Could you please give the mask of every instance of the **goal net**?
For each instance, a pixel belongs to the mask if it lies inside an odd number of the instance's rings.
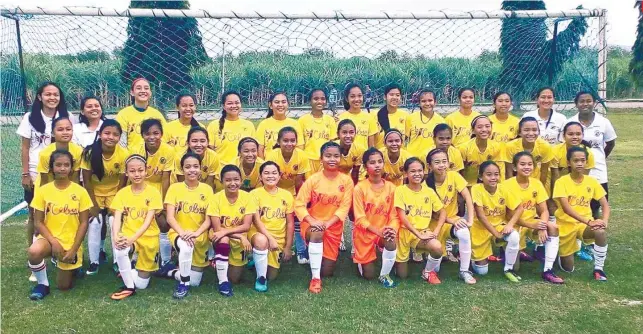
[[[120,11],[111,9],[70,7],[55,9],[30,8],[2,9],[1,25],[2,177],[2,213],[21,201],[20,174],[20,142],[15,132],[21,117],[32,103],[38,84],[47,80],[57,82],[64,91],[69,109],[77,114],[81,97],[91,94],[100,98],[105,112],[112,113],[128,105],[130,80],[141,75],[150,79],[153,91],[153,105],[175,118],[174,97],[185,90],[196,95],[200,118],[206,121],[220,117],[220,94],[231,88],[242,93],[246,118],[265,117],[268,97],[274,91],[282,90],[288,93],[293,118],[305,112],[310,90],[318,86],[336,94],[338,101],[330,107],[341,111],[342,88],[351,81],[370,87],[373,109],[383,104],[383,87],[394,82],[403,88],[403,106],[415,110],[414,93],[426,87],[436,92],[439,112],[457,109],[457,91],[464,87],[475,87],[476,108],[487,111],[493,94],[503,89],[514,96],[516,112],[533,108],[533,94],[539,86],[549,85],[555,87],[558,110],[569,110],[574,106],[569,102],[580,89],[592,90],[604,98],[605,84],[605,12],[601,10],[457,12],[452,11],[352,13],[303,13],[211,12],[200,10],[167,10],[135,9]]]

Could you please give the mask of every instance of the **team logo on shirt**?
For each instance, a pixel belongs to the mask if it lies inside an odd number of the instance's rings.
[[[591,187],[587,187],[587,192],[590,193],[591,193]]]
[[[114,169],[117,170],[120,168],[120,164],[119,163],[115,163],[114,165]]]
[[[499,204],[502,205],[506,204],[505,203],[505,199],[504,198],[500,198],[499,200]]]
[[[510,126],[509,129],[510,132],[514,132],[514,127],[512,126]]]
[[[542,157],[538,155],[534,157],[536,162],[539,163],[542,161]]]
[[[487,160],[492,160],[492,155],[487,155]]]
[[[453,190],[453,186],[452,185],[448,185],[448,192],[451,192]]]
[[[338,190],[341,192],[345,192],[345,188],[344,185],[339,185]]]
[[[386,203],[390,203],[391,199],[391,196],[389,195],[385,197],[385,201]]]
[[[202,169],[202,170],[205,174],[208,170],[208,166],[203,166]]]
[[[405,122],[405,119],[403,118],[399,118],[399,121],[397,121],[401,124]]]
[[[400,172],[404,172],[404,166],[400,166],[399,169]]]
[[[245,207],[241,207],[239,210],[240,214],[245,214],[246,210],[246,209]]]
[[[76,195],[77,194],[71,194],[70,198],[71,198],[72,201],[78,201],[78,199]]]
[[[288,205],[287,204],[285,200],[282,200],[282,204],[284,207]]]
[[[293,170],[294,171],[298,171],[299,167],[298,164],[296,164],[292,166]]]
[[[206,196],[204,194],[200,194],[200,199],[201,201],[205,201],[206,200]]]
[[[424,203],[427,204],[429,203],[429,197],[425,197],[424,199]]]
[[[537,197],[537,193],[535,190],[532,194],[532,197],[535,198]]]
[[[452,169],[455,167],[455,164],[452,162],[451,161],[449,165],[451,170]]]
[[[160,159],[160,163],[163,164],[164,164],[168,161],[167,160],[165,157],[161,157]]]
[[[355,156],[353,157],[352,158],[352,162],[355,163],[357,162],[357,157]]]
[[[150,199],[146,199],[145,202],[145,206],[149,206],[151,202],[151,200]]]
[[[409,215],[412,210],[413,210],[413,206],[411,205],[407,206],[406,206],[405,210],[405,214],[408,215]]]
[[[601,133],[600,130],[596,130],[595,133],[595,137],[600,137]]]

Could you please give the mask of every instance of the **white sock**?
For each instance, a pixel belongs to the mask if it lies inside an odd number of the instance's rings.
[[[310,263],[311,273],[313,279],[321,279],[321,267],[323,255],[323,243],[318,243],[310,242],[308,247]]]
[[[455,231],[455,235],[458,239],[459,243],[460,269],[460,271],[468,271],[469,269],[471,258],[471,238],[469,229],[463,228]]]
[[[102,219],[102,215],[99,215],[99,217],[93,218],[90,219],[88,228],[87,237],[88,250],[90,263],[99,263],[99,256],[101,248],[101,239]]]
[[[594,269],[597,270],[603,270],[604,265],[607,253],[607,252],[608,245],[603,246],[593,245],[594,263]]]
[[[211,261],[215,259],[215,252],[213,246],[210,244],[208,249],[207,256],[208,261]]]
[[[161,265],[165,264],[171,260],[171,256],[172,246],[170,241],[168,237],[168,233],[161,233],[159,234],[160,244],[160,249]]]
[[[148,287],[150,279],[149,277],[147,278],[143,278],[139,277],[138,272],[134,278],[134,282],[137,290],[138,289],[145,289]]]
[[[504,271],[512,270],[517,258],[520,248],[520,234],[514,230],[508,235],[504,239],[506,240],[507,244],[505,251],[505,260]]]
[[[131,289],[135,288],[134,278],[134,274],[135,270],[132,269],[130,260],[129,255],[130,248],[122,250],[114,249],[114,257],[118,265],[119,271],[124,284],[126,287]]]
[[[426,271],[429,272],[433,271],[440,263],[442,259],[442,255],[437,258],[433,258],[431,254],[429,253],[427,257],[425,268]]]
[[[38,284],[49,286],[49,282],[47,277],[46,266],[45,262],[43,259],[40,263],[33,265],[32,264],[28,262],[29,267],[36,278]]]
[[[556,258],[558,253],[559,247],[560,238],[557,236],[553,237],[549,237],[545,244],[545,260],[543,270],[545,272],[552,269]]]
[[[381,266],[380,276],[389,275],[395,263],[396,256],[397,252],[397,250],[388,250],[385,248],[382,252],[382,268]]]
[[[193,286],[199,286],[201,282],[203,274],[203,272],[202,272],[191,270],[190,273],[190,285]]]
[[[215,264],[217,276],[219,284],[223,283],[228,281],[228,268],[229,266],[228,257],[217,254],[215,256]]]
[[[255,248],[253,248],[253,255],[255,266],[257,278],[264,277],[265,279],[267,274],[268,260],[268,250],[259,250]]]
[[[177,243],[179,250],[178,261],[179,259],[179,267],[180,281],[186,284],[190,285],[190,275],[192,264],[192,260],[194,248],[188,244],[181,238],[177,238]]]

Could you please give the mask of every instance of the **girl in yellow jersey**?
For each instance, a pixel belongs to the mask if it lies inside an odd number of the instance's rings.
[[[288,263],[292,257],[292,250],[294,231],[294,198],[291,193],[277,186],[280,176],[280,170],[278,165],[271,161],[261,164],[260,171],[263,187],[257,188],[251,192],[257,202],[258,210],[254,219],[254,223],[250,228],[248,236],[253,246],[253,256],[257,277],[255,284],[255,291],[264,292],[268,290],[267,281],[276,279],[282,261]]]
[[[583,140],[584,134],[584,129],[579,122],[570,122],[565,124],[562,131],[564,142],[556,145],[553,148],[553,158],[551,164],[552,180],[551,184],[554,185],[556,181],[562,176],[569,174],[569,166],[567,163],[567,151],[572,147],[576,146],[587,149],[588,155],[585,167],[585,175],[589,175],[590,170],[595,167],[595,160],[594,155],[591,149],[591,145],[587,141]]]
[[[403,278],[408,278],[408,262],[411,249],[429,253],[425,267],[422,272],[422,278],[430,284],[437,284],[441,283],[434,269],[439,265],[442,258],[442,246],[438,238],[438,233],[446,218],[446,212],[440,200],[434,190],[423,184],[424,174],[424,163],[413,156],[404,162],[404,170],[408,179],[408,184],[399,186],[395,189],[394,202],[398,218],[401,223],[397,243],[396,270],[398,277]],[[429,226],[433,213],[437,214],[438,230],[431,230]]]
[[[531,177],[538,179],[543,185],[547,185],[550,178],[550,163],[553,157],[551,146],[546,141],[539,137],[539,129],[537,120],[532,117],[526,117],[521,119],[518,126],[519,130],[519,138],[513,140],[505,145],[506,159],[511,161],[515,155],[520,152],[525,151],[529,152],[534,159],[534,169]],[[513,164],[506,162],[506,168],[507,178],[513,177]]]
[[[375,118],[377,127],[377,132],[374,137],[374,143],[375,147],[381,150],[385,148],[385,144],[384,137],[390,129],[397,129],[404,131],[406,124],[406,120],[409,116],[408,112],[400,108],[402,91],[400,87],[394,83],[385,87],[384,90],[386,105],[379,110],[373,117]],[[403,136],[403,142],[406,140]]]
[[[132,105],[126,107],[118,112],[115,119],[121,126],[124,130],[121,139],[121,145],[129,149],[139,146],[144,142],[140,135],[140,126],[143,120],[154,118],[158,119],[164,126],[166,121],[162,113],[149,105],[152,94],[149,81],[143,78],[138,78],[132,81],[130,89],[130,94],[132,98]]]
[[[173,278],[178,281],[173,297],[177,299],[181,299],[188,295],[190,286],[199,286],[203,275],[204,269],[209,265],[208,256],[209,243],[208,234],[211,224],[206,214],[213,196],[212,188],[198,180],[201,170],[200,162],[201,158],[193,152],[187,152],[181,159],[180,163],[182,167],[185,178],[183,182],[173,184],[168,191],[165,200],[167,215],[167,221],[170,227],[169,238],[172,244],[178,253],[178,269],[171,265],[159,269],[158,275]]]
[[[326,104],[326,93],[321,89],[313,89],[310,94],[311,113],[304,115],[297,120],[303,132],[299,134],[304,145],[304,151],[310,156],[310,175],[320,170],[321,166],[319,158],[319,152],[322,145],[326,142],[337,139],[336,123],[333,117],[323,114],[323,110]]]
[[[240,115],[242,111],[241,98],[240,94],[235,91],[228,91],[223,94],[221,102],[223,107],[222,114],[218,122],[211,122],[207,128],[210,141],[210,146],[218,155],[222,165],[228,164],[232,164],[238,155],[238,146],[241,139],[247,137],[255,137],[255,127],[253,123],[245,119],[241,119]]]
[[[467,185],[466,180],[457,172],[449,170],[450,163],[447,153],[443,150],[437,148],[430,151],[427,155],[427,163],[429,166],[429,173],[426,178],[426,182],[427,186],[435,191],[444,206],[446,213],[445,223],[438,230],[438,220],[432,219],[429,228],[434,231],[438,240],[444,246],[449,238],[456,238],[459,242],[460,267],[459,274],[460,278],[467,284],[475,284],[476,280],[473,276],[469,269],[471,257],[471,235],[469,229],[473,224],[473,214],[470,214],[468,218],[458,216],[458,205],[459,201],[466,203],[467,211],[473,213],[474,211],[473,203]],[[443,248],[442,254],[446,256],[446,248]],[[440,266],[438,265],[435,270],[439,271]]]
[[[238,167],[231,165],[227,165],[222,168],[221,175],[224,190],[214,195],[207,212],[214,232],[210,237],[215,249],[215,264],[217,273],[219,294],[229,297],[234,296],[231,282],[236,284],[240,281],[247,259],[246,254],[253,249],[247,237],[247,233],[252,223],[253,218],[257,211],[257,205],[254,196],[244,191],[240,191],[241,181],[241,173]]]
[[[585,174],[588,153],[586,148],[575,146],[568,149],[567,162],[570,169],[570,174],[563,176],[556,182],[553,193],[553,197],[559,206],[555,213],[560,232],[560,268],[571,273],[574,269],[574,253],[581,248],[576,242],[577,238],[587,243],[594,242],[593,250],[594,260],[594,266],[593,277],[599,281],[606,281],[607,277],[603,269],[608,247],[606,230],[610,216],[610,207],[606,198],[606,193],[598,181],[594,178]],[[591,199],[599,202],[601,206],[602,218],[593,219],[590,205]]]
[[[198,127],[192,127],[187,135],[188,147],[187,151],[195,153],[201,157],[201,174],[199,178],[200,182],[210,185],[215,191],[215,177],[220,169],[220,162],[216,153],[212,150],[208,148],[208,134],[205,128]],[[183,182],[185,178],[184,177],[182,168],[180,165],[180,161],[184,153],[176,154],[174,161],[175,162],[174,173],[178,182]]]
[[[545,258],[542,276],[544,281],[555,284],[564,284],[563,279],[555,275],[552,270],[554,262],[558,254],[559,242],[559,233],[557,225],[553,222],[548,221],[549,215],[547,204],[548,194],[541,182],[537,179],[531,177],[535,168],[536,163],[534,157],[528,151],[522,151],[513,156],[513,168],[515,168],[516,176],[506,181],[503,186],[509,189],[510,192],[518,197],[522,204],[523,212],[518,222],[520,226],[520,248],[522,252],[526,247],[526,239],[530,238],[545,247]],[[513,269],[518,270],[520,257],[519,256]]]
[[[362,106],[364,99],[361,87],[356,83],[352,83],[345,86],[343,97],[343,106],[346,111],[340,114],[337,120],[341,121],[347,119],[352,121],[356,128],[356,134],[354,140],[354,142],[365,149],[375,145],[375,135],[378,132],[376,119],[368,112],[363,110]]]
[[[194,117],[196,112],[196,97],[191,94],[179,94],[176,99],[176,105],[178,113],[178,119],[170,122],[164,127],[163,142],[172,147],[178,153],[187,151],[187,134],[192,127],[205,127],[202,123],[198,122]]]
[[[71,181],[70,177],[73,171],[73,158],[70,152],[65,150],[55,150],[49,157],[48,165],[54,176],[53,181],[43,186],[34,197],[31,204],[35,214],[35,227],[39,234],[32,244],[28,249],[28,265],[36,278],[37,282],[30,295],[30,299],[35,300],[43,299],[49,292],[49,283],[46,271],[45,257],[51,256],[57,260],[56,265],[59,269],[57,276],[57,285],[60,290],[67,290],[72,287],[73,271],[81,267],[83,257],[82,244],[88,226],[89,210],[92,206],[92,202],[86,190],[81,186]]]
[[[465,167],[462,173],[470,187],[477,183],[478,179],[478,170],[480,165],[486,161],[493,161],[500,166],[500,182],[505,179],[505,164],[507,161],[505,154],[504,144],[490,140],[492,125],[488,117],[483,115],[475,117],[471,123],[472,133],[472,139],[457,147],[461,153]]]
[[[339,137],[338,142],[340,146],[341,154],[339,170],[343,173],[351,176],[355,184],[358,182],[363,153],[367,150],[365,147],[359,145],[355,140],[356,139],[357,129],[354,122],[349,119],[343,119],[338,124],[337,132]]]
[[[118,145],[122,132],[120,124],[114,120],[107,119],[102,124],[99,130],[97,140],[91,145],[86,147],[83,152],[81,164],[81,169],[83,184],[93,202],[93,206],[90,211],[90,218],[87,239],[90,265],[87,271],[88,276],[98,273],[99,260],[106,261],[106,254],[104,250],[104,243],[106,235],[106,223],[110,223],[112,211],[110,209],[112,200],[118,191],[126,185],[125,162],[129,154],[127,150]]]
[[[259,153],[259,157],[264,158],[274,147],[278,140],[278,134],[281,129],[288,126],[294,128],[298,134],[302,134],[303,132],[299,124],[296,120],[287,117],[288,109],[288,100],[287,96],[283,91],[270,96],[269,101],[269,109],[266,118],[258,126],[256,136],[260,144]],[[303,148],[303,141],[296,146],[301,149]]]
[[[491,139],[498,142],[506,143],[518,137],[518,128],[519,119],[515,116],[511,115],[509,111],[512,105],[512,99],[508,92],[501,91],[493,95],[493,111],[489,118],[493,125]]]
[[[79,183],[80,164],[83,148],[71,142],[73,135],[73,126],[68,117],[60,117],[52,121],[53,140],[51,144],[47,146],[40,152],[37,170],[40,181],[36,181],[36,190],[49,182],[53,180],[53,174],[49,167],[49,160],[53,151],[58,150],[66,150],[70,152],[73,158],[72,175],[70,178],[73,182]]]
[[[158,261],[159,245],[159,229],[155,220],[155,215],[163,208],[163,204],[160,192],[154,187],[145,182],[146,176],[146,159],[142,156],[133,153],[125,162],[127,176],[132,184],[118,191],[111,204],[111,208],[114,212],[114,221],[112,227],[111,235],[113,242],[114,252],[120,275],[125,285],[110,296],[114,300],[121,300],[134,295],[136,289],[146,289],[149,283],[150,277],[159,267]],[[136,253],[138,255],[135,268],[133,270],[130,255]]]
[[[440,123],[442,124],[437,124],[433,130],[433,136],[434,144],[435,148],[441,149],[443,151],[447,152],[448,157],[449,161],[449,171],[461,172],[464,168],[464,164],[461,153],[456,147],[452,145],[452,129],[446,123]]]
[[[156,119],[149,119],[141,122],[141,133],[144,140],[144,144],[129,153],[140,155],[146,157],[146,182],[157,189],[164,199],[170,184],[170,179],[171,173],[175,166],[174,157],[176,153],[172,147],[162,141],[164,134],[163,128],[161,122]],[[155,218],[160,231],[160,245],[161,267],[171,260],[171,244],[168,238],[169,225],[168,227],[165,211],[160,211]]]
[[[242,174],[242,184],[241,189],[248,192],[256,188],[260,187],[260,167],[263,162],[263,160],[257,157],[258,153],[259,144],[254,138],[247,137],[240,139],[238,146],[238,152],[239,156],[235,159],[234,164],[239,167]]]
[[[423,161],[426,157],[428,152],[435,146],[433,138],[433,131],[436,125],[445,122],[444,118],[435,112],[434,108],[436,104],[436,96],[434,92],[430,90],[422,90],[419,94],[419,102],[420,110],[411,114],[406,120],[405,133],[408,140],[407,150],[412,155]]]
[[[514,228],[521,216],[523,211],[519,198],[510,192],[509,188],[500,183],[500,168],[494,161],[484,161],[479,168],[479,176],[482,182],[474,185],[471,189],[476,218],[471,229],[473,269],[478,275],[486,275],[488,271],[488,257],[492,255],[493,243],[506,242],[504,272],[506,278],[512,282],[517,282],[522,279],[514,272],[514,265],[518,256],[520,245],[520,236],[517,228]]]
[[[384,179],[392,183],[397,186],[403,185],[405,176],[404,165],[407,159],[411,158],[411,154],[402,148],[403,144],[403,136],[401,132],[395,129],[389,129],[384,138],[385,144],[385,148],[382,152],[384,159],[384,171],[383,175]],[[367,174],[364,166],[362,166],[362,179],[366,178]]]
[[[459,110],[451,113],[445,119],[446,123],[450,126],[454,133],[452,142],[456,147],[470,140],[472,132],[471,124],[474,118],[480,115],[480,113],[473,109],[474,99],[475,92],[473,88],[463,88],[459,90],[458,95],[460,105]]]

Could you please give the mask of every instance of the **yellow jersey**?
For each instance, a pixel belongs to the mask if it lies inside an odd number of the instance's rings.
[[[544,140],[538,137],[533,148],[530,153],[531,153],[534,159],[534,169],[531,177],[539,179],[541,174],[541,165],[552,162],[553,157],[553,153],[550,145]],[[506,156],[509,163],[512,163],[515,155],[520,152],[526,151],[523,146],[523,138],[518,138],[505,144]],[[548,169],[545,173],[549,173]]]
[[[241,159],[238,157],[234,160],[233,164],[239,167],[241,174],[242,182],[241,189],[249,192],[250,191],[260,186],[261,181],[260,180],[260,167],[265,161],[257,157],[257,158],[253,167],[252,171],[248,174],[246,174],[244,169],[242,165]]]
[[[475,117],[479,116],[481,114],[473,109],[470,114],[465,116],[458,109],[447,116],[445,118],[446,123],[451,127],[453,135],[452,144],[456,147],[466,142],[471,139],[472,130],[471,123]]]
[[[412,190],[406,185],[399,186],[395,189],[394,198],[394,206],[403,210],[410,224],[418,230],[424,230],[428,228],[433,214],[439,212],[444,206],[433,189],[429,188],[426,184],[422,184],[421,189],[417,192]],[[405,228],[402,222],[401,227]]]
[[[158,110],[150,106],[149,106],[142,112],[137,110],[134,106],[131,105],[120,110],[116,115],[115,119],[121,126],[127,139],[127,147],[131,149],[139,146],[144,142],[141,133],[141,123],[145,120],[154,118],[161,121],[163,128],[165,128],[166,122],[164,115]]]
[[[250,195],[254,196],[258,206],[258,212],[261,220],[269,233],[277,239],[286,238],[286,230],[287,226],[286,215],[294,213],[294,197],[290,192],[280,188],[277,188],[277,192],[273,194],[266,191],[264,187],[260,187],[251,191]]]
[[[356,165],[359,169],[362,165],[363,159],[363,155],[366,150],[366,148],[354,142],[353,142],[347,154],[341,154],[340,158],[339,171],[345,174],[350,174]]]
[[[156,153],[152,154],[146,152],[144,144],[131,151],[132,154],[138,154],[146,158],[147,162],[146,173],[146,182],[157,189],[162,195],[162,176],[164,172],[173,172],[175,165],[174,160],[176,153],[172,146],[162,142]]]
[[[274,161],[279,166],[281,174],[280,180],[278,184],[278,187],[289,191],[294,197],[295,193],[295,179],[297,175],[303,175],[310,171],[309,157],[303,150],[296,148],[288,162],[285,161],[281,149],[277,148],[267,153],[265,161]]]
[[[436,185],[436,192],[442,203],[445,209],[447,218],[453,218],[457,217],[458,209],[458,196],[462,190],[466,188],[467,184],[466,180],[457,172],[448,170],[446,178],[440,186]]]
[[[450,146],[447,153],[449,161],[449,170],[452,171],[458,172],[464,169],[464,164],[462,156],[459,149],[453,146]]]
[[[505,176],[505,164],[508,160],[505,155],[504,143],[487,140],[487,145],[484,151],[480,151],[476,143],[476,139],[474,137],[457,148],[459,149],[465,165],[464,172],[464,176],[467,181],[469,186],[476,184],[478,179],[479,166],[484,162],[490,160],[495,162],[498,164],[500,171],[500,181],[504,180]]]
[[[196,188],[190,189],[185,182],[179,182],[171,185],[168,190],[165,199],[165,204],[175,206],[175,219],[182,229],[189,231],[197,231],[207,218],[206,213],[213,196],[213,192],[212,187],[204,183],[200,183]]]
[[[298,138],[298,143],[303,143],[304,147],[303,149],[309,156],[313,160],[320,160],[321,153],[320,152],[322,145],[329,141],[337,140],[337,126],[333,117],[327,115],[323,115],[319,118],[314,117],[312,114],[306,114],[299,118],[298,122],[303,132]]]
[[[213,196],[207,211],[207,216],[217,217],[220,219],[222,228],[227,229],[242,225],[245,215],[252,215],[257,212],[257,204],[253,195],[244,191],[239,191],[237,200],[231,204],[225,195],[225,191],[221,191],[213,195]]]
[[[502,121],[497,118],[497,114],[493,114],[488,117],[492,124],[491,140],[499,142],[506,143],[517,138],[518,137],[519,123],[519,118],[508,113],[508,117],[506,120]]]
[[[346,119],[350,120],[355,124],[356,128],[356,135],[353,144],[357,144],[361,147],[368,148],[368,137],[373,136],[378,133],[378,128],[376,119],[374,119],[372,115],[366,111],[363,110],[358,113],[352,113],[348,111],[343,112],[339,116],[339,121]]]
[[[389,121],[390,129],[396,129],[403,134],[405,133],[406,121],[409,116],[408,112],[400,108],[399,107],[395,113],[388,113],[388,117]],[[384,138],[385,132],[379,123],[377,116],[377,112],[371,114],[376,124],[377,128],[377,132],[375,135],[375,147],[381,150],[385,148]],[[402,144],[404,144],[405,138],[402,138]]]
[[[529,178],[529,184],[526,188],[522,188],[518,183],[516,177],[513,177],[503,182],[503,185],[510,193],[518,197],[524,210],[521,217],[524,221],[530,222],[539,217],[537,211],[537,206],[546,201],[549,197],[545,188],[539,179],[535,178]]]
[[[277,120],[273,117],[262,120],[257,128],[256,137],[260,145],[264,146],[264,150],[265,154],[274,148],[277,143],[279,131],[283,128],[289,126],[295,129],[297,133],[297,148],[303,148],[303,131],[298,122],[290,117],[283,120]]]
[[[178,119],[168,123],[163,129],[163,142],[174,148],[175,152],[185,152],[187,149],[187,137],[189,130],[193,127],[191,124],[187,125],[183,125]],[[202,123],[198,122],[198,126],[205,128],[205,127]]]
[[[475,184],[471,189],[473,203],[483,209],[485,216],[490,224],[495,227],[496,226],[506,224],[507,218],[507,209],[514,210],[521,204],[520,199],[507,188],[502,184],[498,184],[495,193],[491,194],[485,189],[483,184]],[[473,224],[478,224],[478,227],[485,229],[476,216]]]
[[[115,195],[118,191],[118,188],[121,176],[124,174],[126,169],[125,162],[129,156],[129,152],[125,149],[118,145],[116,145],[115,150],[111,157],[107,160],[104,156],[102,157],[104,168],[104,176],[100,181],[96,175],[92,173],[91,181],[93,186],[95,196],[107,197]],[[85,159],[84,154],[81,163],[81,170],[87,170],[92,171],[91,165],[90,161]]]
[[[562,168],[561,175],[565,175],[569,173],[568,168],[567,156],[567,152],[568,148],[566,143],[562,143],[555,145],[552,149],[552,159],[550,164],[551,168]],[[595,160],[594,155],[591,148],[584,145],[579,145],[588,151],[588,155],[585,169],[589,170],[595,168]]]
[[[253,123],[244,119],[238,119],[234,121],[226,120],[222,131],[219,130],[219,121],[217,120],[210,122],[207,129],[210,144],[214,149],[223,165],[228,164],[232,164],[238,155],[238,145],[241,139],[245,137],[255,138],[255,128]]]
[[[591,176],[585,175],[580,183],[575,182],[569,174],[558,179],[554,185],[553,198],[556,202],[558,207],[555,213],[558,222],[567,223],[579,223],[575,219],[568,215],[563,210],[559,199],[564,197],[575,212],[583,218],[588,219],[592,219],[592,211],[590,205],[592,199],[597,201],[606,196],[606,192],[595,178]]]
[[[420,111],[412,113],[406,120],[405,134],[408,139],[407,151],[416,157],[423,161],[425,161],[428,152],[436,146],[433,139],[433,130],[437,124],[446,123],[443,117],[437,113],[434,112],[433,116],[429,119]]]
[[[217,180],[219,177],[219,172],[222,167],[220,163],[217,155],[214,151],[210,149],[206,149],[202,158],[201,165],[201,174],[198,180],[202,182],[206,181],[209,176],[214,176]],[[178,176],[179,175],[184,175],[181,164],[181,160],[185,153],[185,152],[175,155],[174,162],[174,174]]]
[[[38,164],[36,169],[39,174],[44,173],[49,173],[49,181],[53,180],[53,171],[49,171],[49,162],[51,155],[56,149],[56,143],[52,143],[40,151]],[[80,146],[71,142],[68,145],[68,150],[71,154],[73,159],[72,165],[73,163],[72,170],[76,172],[80,171],[83,148]]]
[[[125,187],[118,192],[112,201],[110,209],[122,212],[122,221],[121,232],[127,237],[134,236],[144,223],[148,212],[152,210],[159,212],[163,209],[163,203],[160,192],[153,187],[147,186],[139,193],[134,193],[131,186]],[[152,222],[142,236],[151,237],[159,236],[160,231],[154,217]]]

